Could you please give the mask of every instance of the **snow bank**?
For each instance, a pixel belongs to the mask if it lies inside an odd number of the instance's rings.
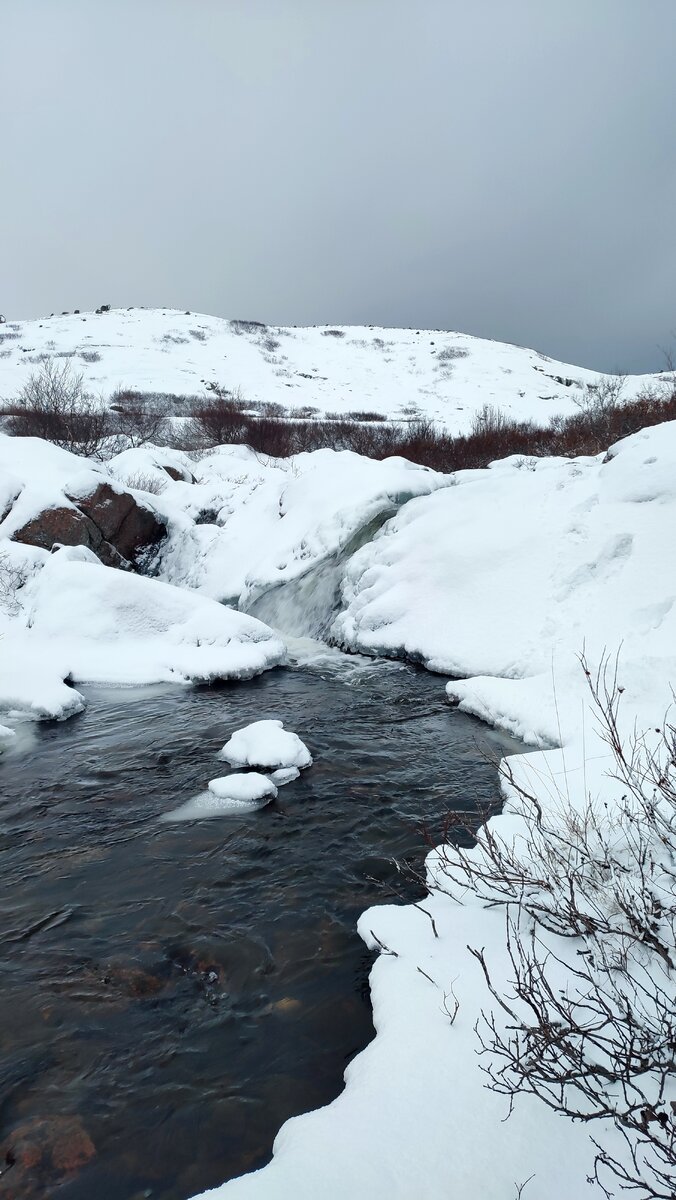
[[[310,766],[313,760],[306,746],[295,733],[285,730],[281,720],[261,720],[250,724],[235,732],[219,752],[218,757],[235,767],[260,767],[269,769],[294,767],[300,769]]]
[[[346,646],[370,652],[406,656],[444,674],[473,677],[448,687],[464,708],[537,745],[550,745],[576,736],[584,681],[576,658],[583,649],[597,662],[605,647],[612,652],[621,646],[627,702],[651,724],[668,703],[666,685],[676,674],[676,562],[670,551],[676,514],[676,423],[644,430],[615,446],[609,456],[574,460],[506,460],[485,471],[458,472],[456,486],[406,506],[348,565],[344,590],[345,610],[334,623],[333,635]]]
[[[7,625],[0,658],[0,708],[39,716],[63,718],[82,708],[82,697],[64,682],[95,682],[130,685],[168,681],[180,683],[249,678],[285,660],[284,644],[262,622],[226,608],[202,596],[175,588],[165,583],[104,567],[87,551],[79,547],[45,556],[44,565],[21,591],[21,614]]]

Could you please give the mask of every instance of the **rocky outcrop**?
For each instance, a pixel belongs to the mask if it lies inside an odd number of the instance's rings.
[[[104,565],[130,569],[140,568],[147,559],[149,553],[166,535],[166,524],[155,512],[141,503],[129,492],[102,481],[94,490],[82,496],[65,493],[67,502],[44,510],[13,533],[13,540],[50,550],[56,545],[84,546],[92,551]]]

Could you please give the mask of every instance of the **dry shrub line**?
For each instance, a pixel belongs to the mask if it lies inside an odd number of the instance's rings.
[[[517,422],[499,409],[486,405],[474,417],[469,434],[453,436],[427,418],[417,417],[405,422],[380,421],[381,414],[331,414],[331,419],[291,419],[276,408],[246,404],[240,394],[211,385],[209,396],[193,405],[192,419],[185,426],[182,443],[184,449],[200,449],[226,443],[245,444],[258,453],[280,458],[318,449],[350,450],[375,459],[398,456],[442,472],[481,468],[496,460],[510,456],[520,456],[526,468],[542,456],[570,457],[599,454],[614,442],[638,430],[676,418],[676,387],[672,378],[667,378],[662,385],[648,388],[633,401],[621,400],[622,379],[603,380],[588,392],[573,415],[553,418],[547,427],[540,427],[528,421]]]
[[[518,1094],[534,1095],[554,1110],[580,1121],[610,1120],[623,1138],[624,1152],[611,1151],[595,1139],[594,1180],[609,1198],[611,1183],[651,1200],[674,1200],[676,1172],[676,966],[676,727],[669,723],[624,742],[617,725],[621,693],[616,670],[605,657],[595,677],[582,658],[595,715],[614,762],[612,776],[622,791],[616,804],[598,803],[587,797],[579,813],[559,794],[558,812],[545,812],[532,791],[518,783],[507,762],[499,770],[525,822],[524,835],[508,843],[490,826],[478,830],[474,851],[452,844],[440,847],[426,886],[460,899],[469,890],[490,906],[504,905],[507,949],[512,973],[509,993],[494,983],[484,948],[467,947],[479,963],[496,1008],[482,1011],[476,1027],[489,1088],[509,1098],[510,1114]],[[545,934],[565,939],[559,949]]]
[[[110,410],[85,392],[81,375],[74,374],[68,362],[59,367],[53,354],[29,380],[15,402],[4,407],[8,431],[16,436],[38,436],[80,454],[101,456],[114,451],[108,439],[121,434],[131,446],[179,443],[184,449],[196,452],[227,443],[248,445],[255,453],[281,458],[319,449],[349,450],[374,459],[398,456],[442,472],[480,468],[507,456],[520,456],[523,467],[534,467],[538,457],[551,455],[565,457],[599,454],[610,444],[642,428],[676,418],[676,388],[672,374],[630,402],[622,400],[623,378],[607,378],[589,387],[576,412],[568,417],[554,417],[544,429],[528,421],[518,422],[489,404],[475,414],[469,434],[453,436],[411,408],[408,421],[386,421],[381,413],[357,411],[316,420],[312,406],[289,413],[280,403],[245,402],[240,390],[228,390],[216,384],[207,384],[208,396],[201,398],[117,389]],[[191,413],[177,436],[169,417]]]

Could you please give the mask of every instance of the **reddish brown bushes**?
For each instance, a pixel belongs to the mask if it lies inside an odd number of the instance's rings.
[[[186,437],[186,446],[210,446],[229,442],[248,445],[257,452],[278,458],[322,448],[349,450],[376,459],[397,455],[443,472],[487,466],[491,461],[518,454],[526,457],[594,455],[605,450],[610,444],[642,428],[676,418],[676,387],[668,381],[661,390],[647,390],[636,401],[621,401],[618,388],[610,395],[603,384],[598,391],[591,390],[579,411],[566,418],[556,416],[545,428],[528,421],[515,421],[500,410],[487,406],[475,415],[469,434],[453,436],[426,417],[404,422],[365,420],[363,413],[325,419],[297,419],[258,413],[232,393],[216,393],[195,406]]]

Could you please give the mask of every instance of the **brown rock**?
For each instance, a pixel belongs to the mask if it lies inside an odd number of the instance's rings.
[[[58,544],[70,546],[82,545],[93,551],[106,565],[117,566],[126,566],[114,547],[105,542],[101,532],[94,523],[74,506],[61,506],[45,510],[13,534],[13,540],[49,550]]]
[[[71,504],[57,506],[45,510],[14,533],[13,540],[49,550],[60,544],[71,546],[82,545],[91,550],[104,565],[125,568],[138,566],[145,553],[159,542],[166,534],[166,525],[153,511],[137,501],[129,492],[116,489],[103,481],[90,494],[83,497],[67,496]]]
[[[96,1155],[96,1148],[78,1116],[54,1116],[50,1117],[35,1117],[16,1127],[8,1136],[0,1148],[0,1156],[6,1167],[0,1178],[0,1196],[5,1200],[30,1200],[34,1197],[43,1196],[84,1167]]]
[[[124,558],[133,564],[148,549],[159,543],[166,534],[166,525],[153,511],[137,501],[129,492],[116,489],[106,482],[101,482],[92,493],[84,497],[68,496],[100,531],[103,538]]]
[[[191,483],[195,483],[195,477],[186,469],[182,470],[174,466],[163,464],[162,468],[173,480]]]

